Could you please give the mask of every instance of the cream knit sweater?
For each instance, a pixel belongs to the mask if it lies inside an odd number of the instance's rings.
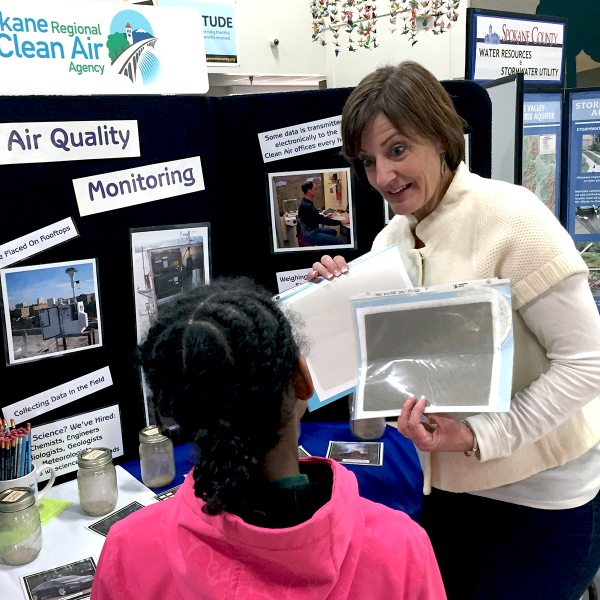
[[[459,280],[498,277],[511,279],[515,349],[512,390],[514,394],[526,388],[550,368],[545,350],[523,321],[518,309],[574,273],[584,273],[588,270],[565,230],[541,202],[525,188],[482,178],[469,172],[461,163],[446,194],[436,209],[419,223],[412,215],[396,216],[374,241],[374,249],[396,244],[414,285],[431,285]],[[433,487],[455,492],[484,490],[519,481],[541,471],[564,464],[582,455],[600,440],[600,398],[595,398],[549,434],[534,443],[518,449],[512,455],[481,462],[465,457],[462,453],[431,453],[430,472],[425,474]],[[425,246],[416,251],[413,230]]]

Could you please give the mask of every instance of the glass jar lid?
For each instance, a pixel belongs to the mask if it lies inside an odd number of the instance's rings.
[[[29,487],[15,487],[0,492],[0,512],[8,513],[20,511],[29,507],[35,504],[35,494]]]
[[[142,443],[158,443],[163,442],[169,439],[161,433],[156,425],[151,425],[141,430],[139,434],[139,441]]]
[[[80,468],[98,468],[112,462],[112,453],[110,449],[103,447],[96,447],[94,448],[88,448],[80,451],[77,455],[77,463]]]

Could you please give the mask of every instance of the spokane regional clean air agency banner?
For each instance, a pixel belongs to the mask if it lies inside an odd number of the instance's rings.
[[[470,70],[467,77],[476,81],[488,81],[512,75],[516,73],[523,73],[525,83],[556,84],[562,83],[563,69],[565,22],[532,20],[473,13],[470,46],[471,53]]]
[[[124,8],[123,4],[87,2],[16,2],[0,0],[0,77],[3,95],[190,94],[205,93],[208,89],[202,17],[199,11],[191,9],[136,6]]]

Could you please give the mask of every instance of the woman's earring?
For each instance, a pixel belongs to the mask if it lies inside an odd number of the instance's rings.
[[[447,170],[446,153],[444,152],[445,153],[441,153],[441,173],[442,177],[446,175]]]

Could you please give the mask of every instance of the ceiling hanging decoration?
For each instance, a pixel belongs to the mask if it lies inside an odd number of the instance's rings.
[[[331,32],[336,57],[345,43],[347,34],[348,51],[353,52],[360,48],[370,50],[379,46],[377,42],[377,27],[387,26],[392,33],[398,31],[403,35],[407,35],[413,46],[417,43],[416,35],[421,31],[431,32],[436,36],[450,29],[459,17],[457,10],[461,0],[380,0],[376,2],[372,0],[311,0],[310,4],[313,20],[313,41],[325,46],[327,42],[324,36],[325,32]],[[377,3],[383,11],[378,10]]]

